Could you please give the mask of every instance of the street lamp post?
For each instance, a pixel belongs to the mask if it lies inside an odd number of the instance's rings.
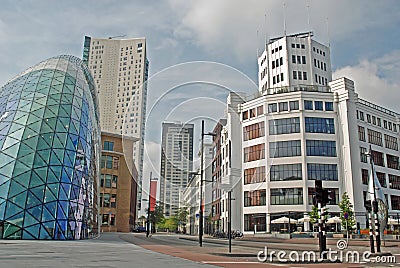
[[[204,133],[204,120],[202,120],[201,141],[201,160],[200,187],[200,199],[199,203],[200,208],[199,213],[199,246],[202,247],[203,241],[203,192],[204,172],[204,136],[207,135],[212,136],[216,136],[216,134],[214,133],[208,132],[210,133]]]

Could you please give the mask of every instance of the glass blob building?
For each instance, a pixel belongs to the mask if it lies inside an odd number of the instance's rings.
[[[81,60],[73,56],[62,55],[42,62],[18,75],[0,89],[0,238],[9,239],[53,239],[58,240],[83,239],[95,236],[98,232],[98,181],[100,146],[100,135],[97,93],[89,70]]]

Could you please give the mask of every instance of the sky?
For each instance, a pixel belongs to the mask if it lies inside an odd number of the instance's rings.
[[[211,131],[218,119],[224,116],[226,95],[231,91],[242,92],[251,95],[257,91],[257,57],[265,46],[265,40],[282,35],[285,28],[287,34],[309,31],[313,31],[315,40],[330,45],[333,78],[347,77],[355,81],[356,92],[362,98],[400,113],[400,46],[400,2],[395,0],[263,0],[160,0],[148,1],[126,0],[70,0],[66,1],[44,0],[1,0],[0,19],[0,85],[4,85],[8,80],[29,67],[45,59],[61,54],[69,54],[82,57],[84,35],[100,38],[124,35],[128,38],[147,37],[147,53],[150,64],[149,73],[146,140],[145,176],[153,169],[153,177],[158,177],[159,169],[161,134],[161,121],[180,121],[195,124],[195,153],[198,148],[201,119],[206,120],[206,131]]]

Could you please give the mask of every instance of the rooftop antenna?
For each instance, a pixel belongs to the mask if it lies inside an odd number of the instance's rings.
[[[326,17],[326,24],[327,28],[328,42],[328,46],[330,49],[330,40],[329,25],[329,17]]]
[[[268,42],[267,35],[267,15],[265,12],[264,16],[264,20],[265,34],[265,48],[267,48],[267,40]]]
[[[259,53],[258,40],[259,30],[257,30],[257,40],[256,38],[257,42],[257,59],[259,57]]]
[[[283,3],[283,18],[284,22],[283,20],[284,24],[284,36],[286,36],[286,11],[285,9],[286,5],[284,0]]]
[[[307,0],[307,23],[310,30],[310,2],[311,1]]]

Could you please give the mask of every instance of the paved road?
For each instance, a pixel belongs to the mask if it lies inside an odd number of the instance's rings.
[[[264,246],[268,246],[268,252],[275,250],[279,251],[282,250],[288,253],[293,249],[299,252],[307,250],[316,250],[317,246],[313,244],[311,240],[299,240],[275,241],[268,243],[256,241],[234,240],[232,251],[233,254],[228,254],[227,240],[204,239],[203,248],[198,247],[197,237],[158,234],[148,239],[143,234],[128,235],[123,233],[120,238],[139,245],[150,250],[160,252],[187,259],[204,263],[212,264],[217,266],[233,268],[240,267],[274,267],[278,266],[287,267],[386,267],[396,267],[400,266],[400,251],[398,247],[398,242],[387,243],[388,247],[382,248],[386,252],[392,252],[397,259],[397,263],[364,263],[360,257],[361,263],[340,263],[336,264],[306,263],[285,263],[279,262],[275,255],[273,263],[260,263],[255,256],[259,250],[264,249]],[[342,252],[353,251],[362,252],[368,250],[366,241],[350,241],[350,247]],[[336,241],[330,241],[333,251],[336,247]],[[343,255],[343,260],[346,260],[345,255]],[[287,260],[289,255],[286,255]]]
[[[211,268],[215,266],[198,263],[167,255],[147,250],[139,246],[124,241],[119,238],[121,234],[110,233],[102,235],[99,239],[76,241],[62,241],[4,240],[0,240],[0,267],[4,268],[47,267],[57,268],[72,267],[90,267],[103,268],[114,267],[123,268],[127,267],[164,268],[172,267],[185,268]]]

